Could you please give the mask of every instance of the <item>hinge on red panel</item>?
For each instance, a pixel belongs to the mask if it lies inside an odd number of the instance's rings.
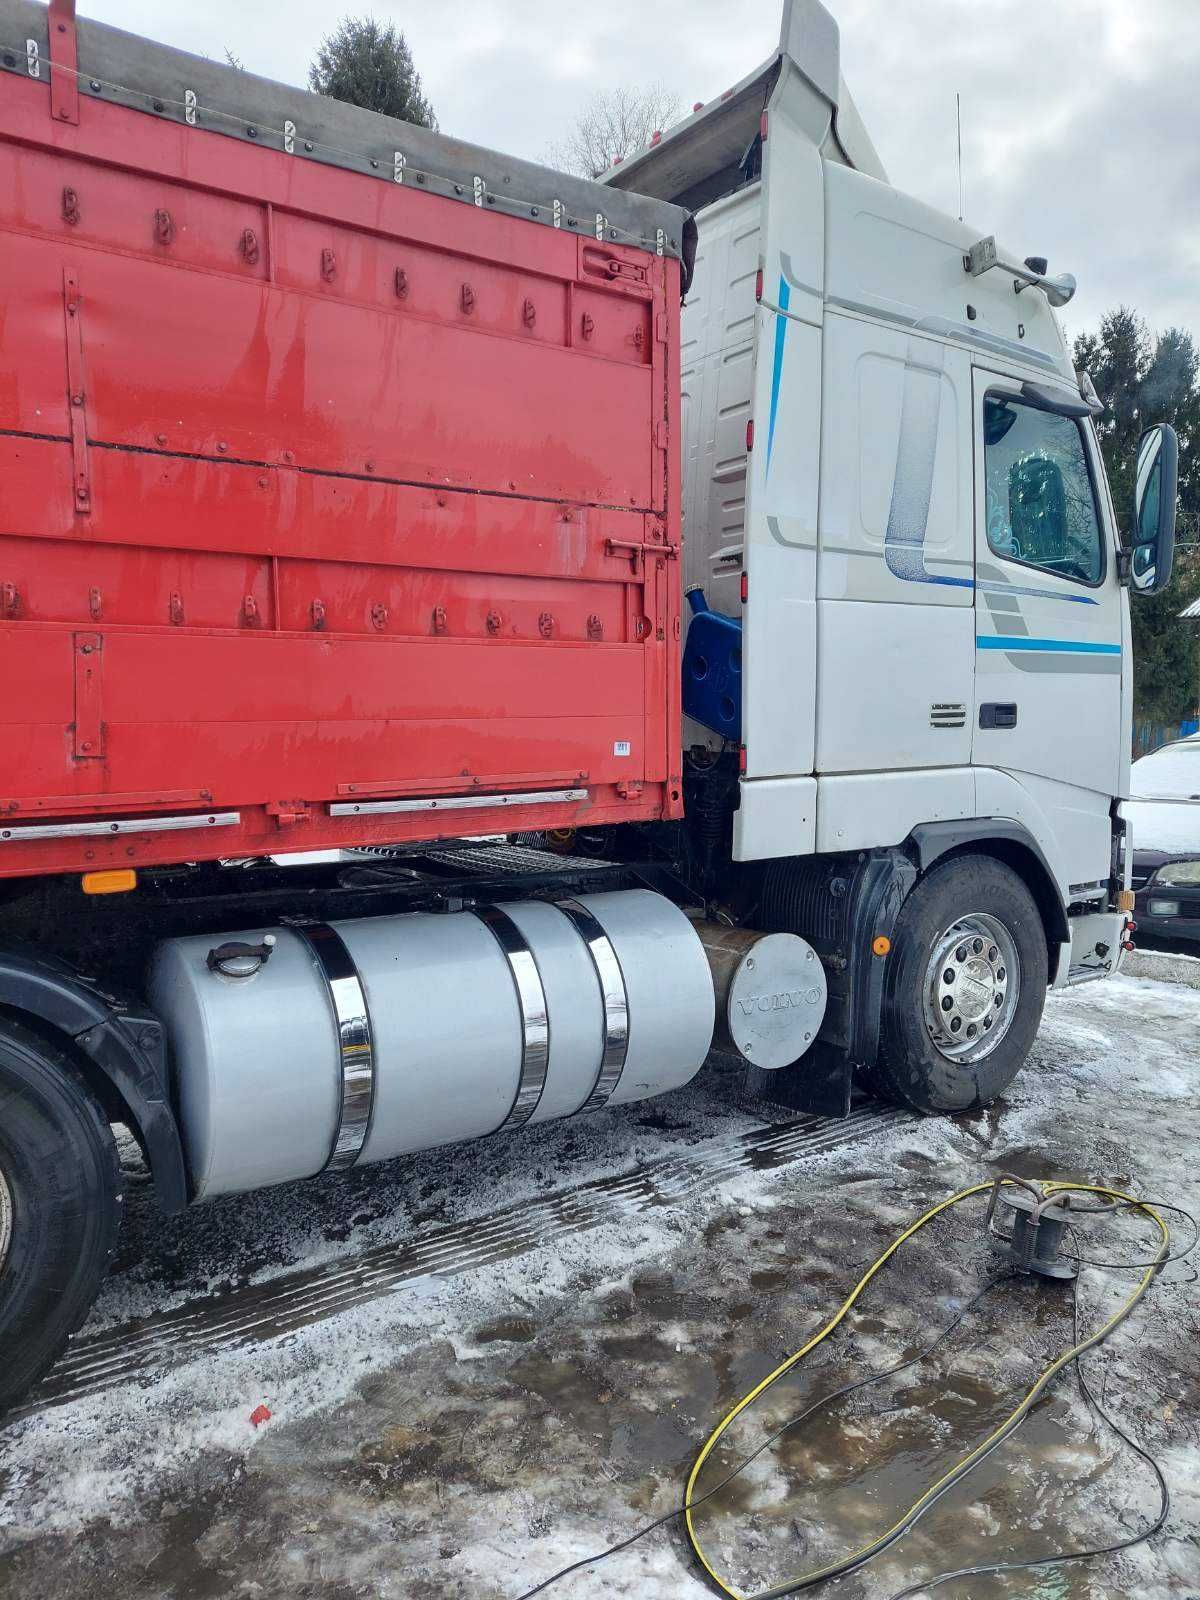
[[[335,280],[337,269],[336,255],[332,248],[324,248],[321,253],[320,271],[322,279],[327,282],[331,282]]]
[[[75,20],[75,0],[51,0],[48,18],[48,34],[50,62],[51,115],[54,120],[77,125],[79,121],[77,42]]]
[[[64,186],[62,193],[62,213],[63,221],[69,225],[77,225],[81,218],[81,212],[78,192],[72,186]]]
[[[260,258],[260,249],[258,239],[254,230],[246,227],[241,235],[239,248],[244,259],[248,265],[256,265]]]
[[[76,633],[74,637],[74,692],[73,757],[81,760],[102,758],[104,754],[104,725],[102,720],[101,679],[103,636],[95,633]]]
[[[251,594],[246,594],[243,599],[241,611],[241,622],[243,626],[253,627],[258,625],[260,621],[260,613],[256,598]]]
[[[279,802],[268,802],[265,807],[266,813],[274,818],[279,827],[307,822],[311,820],[311,814],[307,801]]]
[[[445,607],[438,605],[433,608],[432,617],[432,632],[437,635],[445,635],[448,630],[448,622]]]
[[[87,441],[86,398],[82,335],[82,300],[78,278],[74,270],[64,269],[64,299],[67,364],[69,428],[72,454],[74,505],[76,513],[87,514],[91,509],[90,484]]]
[[[89,612],[92,620],[99,621],[102,616],[103,602],[102,591],[97,587],[92,587],[89,592]]]
[[[170,624],[177,626],[183,625],[185,617],[183,597],[177,590],[170,593],[168,613]]]
[[[316,598],[311,602],[310,613],[313,630],[322,631],[326,628],[326,608],[321,598]]]
[[[593,613],[588,615],[586,628],[588,640],[598,641],[603,638],[603,622],[598,614]]]
[[[20,593],[16,585],[10,582],[0,583],[0,617],[10,620],[17,618],[20,614],[21,604]]]
[[[616,791],[619,797],[624,800],[635,800],[641,797],[643,790],[642,782],[634,780],[622,780],[616,784]]]

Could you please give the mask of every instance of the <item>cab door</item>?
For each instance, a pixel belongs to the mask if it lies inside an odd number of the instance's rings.
[[[1075,885],[1105,877],[1109,869],[1111,798],[1120,791],[1123,643],[1121,591],[1100,456],[1093,428],[1077,392],[1051,379],[1036,384],[976,367],[974,374],[976,553],[976,694],[972,759],[977,768],[1014,777],[1053,832],[1064,871]],[[1006,786],[977,770],[980,811],[1012,816],[1003,799]]]

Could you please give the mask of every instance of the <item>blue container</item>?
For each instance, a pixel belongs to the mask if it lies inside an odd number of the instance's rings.
[[[742,626],[740,620],[710,610],[701,589],[693,588],[686,593],[693,612],[684,648],[682,703],[686,714],[735,744],[741,742],[741,660]]]

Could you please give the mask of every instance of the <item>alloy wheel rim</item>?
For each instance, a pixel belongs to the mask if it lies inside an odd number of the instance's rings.
[[[1015,942],[1005,923],[988,913],[973,912],[961,917],[935,939],[923,986],[923,1011],[928,1032],[940,1055],[959,1065],[981,1061],[993,1053],[1011,1027],[1020,995],[1021,977],[1020,960]]]

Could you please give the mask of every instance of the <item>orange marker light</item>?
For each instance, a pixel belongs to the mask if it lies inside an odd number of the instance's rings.
[[[84,895],[100,895],[129,892],[137,888],[137,872],[132,869],[115,869],[113,870],[88,872],[81,876],[81,885]]]
[[[875,956],[880,957],[884,957],[890,952],[891,946],[891,941],[887,936],[881,935],[875,938],[872,945],[872,949]]]

